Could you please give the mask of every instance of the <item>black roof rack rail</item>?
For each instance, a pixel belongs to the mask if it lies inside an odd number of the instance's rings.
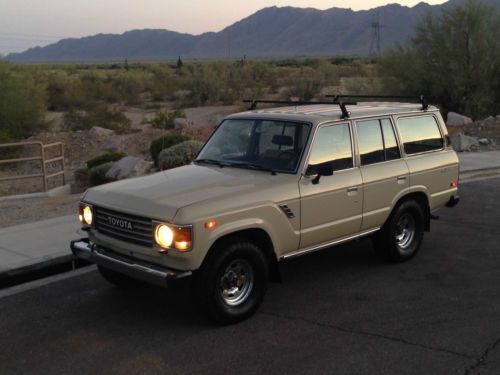
[[[340,101],[336,100],[330,101],[298,101],[276,100],[270,100],[253,99],[249,100],[243,100],[244,103],[250,103],[249,110],[255,110],[258,104],[282,104],[292,106],[311,105],[320,104],[325,105],[323,104],[334,105],[339,105],[342,112],[342,119],[349,118],[350,112],[347,110],[346,105],[356,105],[358,102],[346,101]]]
[[[427,99],[424,95],[416,96],[407,96],[385,95],[326,95],[327,98],[332,98],[334,103],[339,103],[341,99],[389,99],[393,100],[398,99],[410,100],[419,102],[422,106],[422,110],[427,110],[429,106]]]

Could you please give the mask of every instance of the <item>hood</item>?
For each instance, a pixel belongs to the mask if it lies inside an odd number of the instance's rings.
[[[222,168],[215,166],[201,166],[192,164],[147,176],[123,180],[103,185],[89,189],[83,199],[92,204],[119,211],[160,220],[172,220],[180,208],[207,200],[238,195],[250,191],[254,192],[268,185],[276,177],[266,172],[235,168]]]

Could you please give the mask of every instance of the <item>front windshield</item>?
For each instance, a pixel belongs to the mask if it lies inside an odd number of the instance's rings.
[[[310,125],[302,123],[273,120],[234,119],[224,121],[218,128],[199,154],[196,160],[200,162],[205,161],[218,162],[222,165],[264,169],[279,172],[295,172],[306,144],[310,129]]]

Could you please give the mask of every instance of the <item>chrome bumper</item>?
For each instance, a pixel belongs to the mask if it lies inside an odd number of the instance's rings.
[[[166,268],[141,261],[134,259],[124,257],[110,252],[105,249],[100,247],[95,244],[90,244],[89,239],[79,239],[71,242],[71,250],[76,257],[99,265],[134,278],[153,284],[166,287],[169,280],[183,278],[191,275],[192,271],[179,271]]]

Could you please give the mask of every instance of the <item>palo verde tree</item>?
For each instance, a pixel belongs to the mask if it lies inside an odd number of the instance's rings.
[[[468,0],[463,6],[443,9],[438,15],[428,13],[417,26],[415,36],[406,46],[399,46],[385,55],[382,59],[380,65],[385,92],[415,95],[423,93],[441,106],[444,111],[454,110],[478,118],[490,115],[500,114],[500,10],[484,5],[481,1]]]

